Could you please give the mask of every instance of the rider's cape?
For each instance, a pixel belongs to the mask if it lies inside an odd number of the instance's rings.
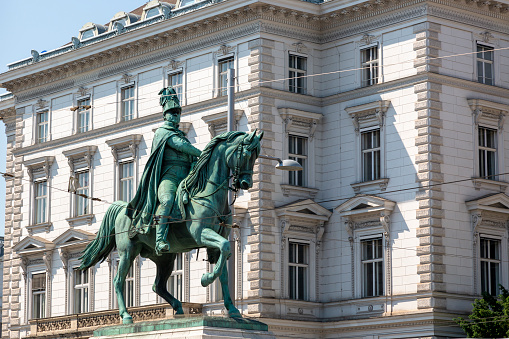
[[[127,207],[126,213],[138,230],[139,233],[148,233],[149,227],[142,229],[142,225],[151,225],[158,205],[158,201],[157,192],[160,181],[163,174],[163,158],[165,149],[165,145],[169,138],[175,135],[184,136],[184,133],[165,121],[163,125],[156,130],[152,144],[151,152],[139,184],[136,194]]]

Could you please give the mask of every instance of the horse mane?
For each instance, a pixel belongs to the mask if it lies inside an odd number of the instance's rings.
[[[204,189],[208,179],[207,174],[207,166],[214,150],[222,141],[231,141],[242,135],[246,135],[244,132],[234,131],[229,131],[221,134],[215,137],[210,141],[202,152],[199,158],[191,172],[188,175],[182,182],[180,186],[192,196],[193,196],[198,192]]]

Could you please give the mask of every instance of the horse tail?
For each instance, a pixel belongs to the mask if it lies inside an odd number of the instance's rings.
[[[127,205],[126,202],[119,201],[113,203],[107,210],[95,239],[88,245],[80,258],[81,260],[81,264],[80,269],[83,270],[93,266],[99,262],[104,261],[115,246],[115,241],[114,237],[115,233],[115,221],[117,216],[124,211]]]

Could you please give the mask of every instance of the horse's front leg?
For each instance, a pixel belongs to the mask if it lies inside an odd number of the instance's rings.
[[[205,287],[211,284],[215,279],[219,277],[222,268],[225,264],[227,258],[230,256],[231,252],[230,245],[229,241],[211,229],[206,228],[202,230],[198,245],[217,249],[221,252],[217,262],[214,267],[212,272],[203,274],[201,281],[202,286]]]
[[[219,278],[221,285],[223,296],[224,301],[224,305],[227,310],[230,317],[241,317],[241,315],[239,311],[234,305],[230,295],[229,289],[227,263],[226,261],[222,268]]]

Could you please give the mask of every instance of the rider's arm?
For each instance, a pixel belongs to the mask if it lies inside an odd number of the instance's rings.
[[[177,150],[190,155],[195,156],[197,157],[201,155],[201,151],[195,147],[187,140],[178,136],[174,135],[168,139],[167,144],[171,147]]]

